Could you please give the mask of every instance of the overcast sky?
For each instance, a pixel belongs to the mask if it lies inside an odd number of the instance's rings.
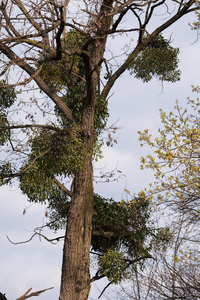
[[[186,99],[188,96],[195,97],[197,96],[191,92],[191,85],[199,85],[200,77],[200,53],[199,40],[195,44],[196,37],[196,33],[191,31],[188,25],[187,16],[168,30],[167,35],[173,34],[173,46],[179,46],[181,51],[180,56],[180,68],[182,72],[181,81],[176,83],[164,83],[163,88],[158,81],[154,80],[145,84],[131,76],[126,72],[118,81],[113,90],[114,94],[109,102],[110,116],[108,126],[118,120],[118,126],[123,127],[116,134],[118,143],[112,147],[103,147],[104,155],[104,159],[95,165],[95,169],[104,167],[104,171],[111,171],[116,168],[122,172],[125,176],[117,182],[109,183],[99,183],[95,185],[95,191],[106,197],[112,197],[118,201],[124,197],[124,188],[129,189],[133,193],[137,192],[145,187],[152,179],[152,175],[150,171],[141,171],[139,166],[140,162],[139,160],[141,155],[148,154],[148,149],[144,147],[139,146],[138,136],[137,131],[149,128],[152,133],[156,135],[157,130],[160,126],[159,114],[158,109],[161,108],[166,111],[172,110],[177,98],[184,107],[187,103]],[[38,204],[31,205],[16,187],[7,187],[3,186],[0,190],[0,243],[0,292],[5,293],[9,300],[15,299],[23,294],[32,286],[35,291],[54,286],[54,290],[47,291],[38,298],[41,300],[50,299],[54,300],[59,298],[60,273],[62,254],[62,243],[55,245],[51,245],[42,239],[41,243],[37,237],[29,243],[15,246],[7,240],[6,235],[15,242],[28,239],[31,235],[35,227],[39,226],[45,223],[45,207]],[[99,284],[95,283],[91,293],[91,299],[97,300],[100,292],[106,282],[104,281]],[[48,232],[48,237],[54,237],[53,232]],[[23,209],[28,208],[27,213],[23,216]],[[102,300],[109,299],[102,296]],[[114,299],[111,293],[110,299]]]

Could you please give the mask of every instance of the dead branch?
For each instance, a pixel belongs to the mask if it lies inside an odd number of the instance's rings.
[[[7,300],[7,297],[6,299],[5,294],[0,293],[0,300]]]
[[[53,289],[53,287],[45,289],[39,291],[33,292],[30,294],[29,294],[32,289],[31,287],[25,294],[15,300],[23,300],[27,299],[31,297],[38,296],[42,293],[48,290]]]
[[[60,236],[52,239],[47,238],[46,236],[35,230],[38,230],[36,229],[35,228],[34,233],[28,240],[18,242],[14,242],[7,236],[6,236],[10,243],[14,245],[25,244],[31,241],[36,235],[43,238],[47,241],[53,244],[57,244],[58,243],[60,239],[64,239],[64,236]]]
[[[56,244],[60,241],[58,240],[64,239],[65,236],[59,236],[55,238],[50,239],[48,238],[44,235],[37,231],[38,230],[40,229],[36,228],[34,231],[34,234],[27,240],[18,242],[14,242],[7,236],[6,236],[10,243],[14,245],[25,244],[29,242],[36,236],[38,236],[43,238],[47,241],[53,244]],[[99,236],[107,238],[116,237],[118,236],[118,234],[111,232],[100,231],[96,230],[92,230],[92,235],[95,236]],[[127,232],[125,233],[120,233],[121,236],[125,236],[131,233]]]
[[[70,197],[72,197],[72,192],[65,187],[60,181],[55,178],[54,179],[53,181],[58,185],[58,186],[60,190],[64,192]]]

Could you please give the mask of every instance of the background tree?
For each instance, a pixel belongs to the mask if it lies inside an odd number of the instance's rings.
[[[195,10],[198,6],[194,0],[179,3],[174,2],[156,1],[139,2],[131,1],[118,2],[109,0],[94,3],[84,2],[75,18],[71,17],[70,12],[71,8],[68,0],[63,3],[56,1],[36,1],[29,4],[18,0],[1,2],[1,31],[0,50],[2,54],[1,63],[1,74],[6,80],[1,87],[2,95],[1,102],[7,108],[11,105],[6,104],[6,92],[7,88],[26,86],[29,90],[37,88],[44,97],[42,101],[39,96],[30,98],[31,106],[33,103],[42,111],[44,116],[49,112],[54,112],[55,117],[47,122],[38,121],[31,108],[26,117],[29,121],[24,125],[12,115],[12,120],[7,109],[2,116],[1,129],[5,152],[9,151],[8,159],[3,159],[1,170],[1,184],[6,184],[19,178],[22,191],[29,197],[30,201],[49,202],[55,201],[61,197],[63,201],[71,197],[69,209],[67,213],[67,222],[64,246],[60,299],[87,299],[90,290],[89,259],[90,251],[94,193],[93,188],[93,173],[92,162],[98,148],[98,135],[105,126],[107,114],[107,99],[111,89],[118,78],[128,69],[138,77],[145,81],[149,81],[153,75],[162,80],[174,81],[179,79],[179,73],[177,69],[177,50],[170,47],[170,41],[163,37],[161,33],[184,15]],[[105,55],[106,44],[109,37],[124,32],[137,34],[136,44],[130,49],[121,66],[115,69],[108,65]],[[156,11],[164,10],[168,18],[150,32],[150,26]],[[144,73],[141,58],[146,60],[149,64],[157,57],[155,65],[147,69],[150,75]],[[125,16],[131,16],[133,21],[128,29],[121,29],[121,23]],[[13,105],[16,111],[23,111],[23,101],[18,97]],[[26,141],[21,134],[16,137],[13,133],[20,129],[25,130]],[[13,82],[11,70],[14,65],[16,74],[21,74]],[[170,15],[167,9],[168,5],[176,6]],[[66,187],[66,177],[71,179],[71,188]],[[171,58],[164,60],[169,63],[163,68],[162,60],[166,57]],[[31,81],[35,82],[34,86],[29,85]],[[18,73],[19,68],[23,73]]]
[[[198,225],[188,221],[187,215],[183,213],[181,216],[173,218],[170,222],[168,220],[168,228],[170,228],[169,234],[172,235],[170,244],[166,248],[166,244],[162,249],[155,244],[154,245],[154,250],[151,252],[154,259],[147,262],[145,268],[143,269],[133,266],[132,274],[126,282],[121,287],[117,299],[154,300],[159,299],[175,299],[179,300],[186,299],[196,300],[199,299],[199,246],[198,248],[199,240],[199,234]],[[169,220],[170,215],[165,218]],[[163,215],[161,219],[163,223]]]
[[[149,155],[145,158],[141,158],[142,168],[150,168],[154,171],[155,177],[155,182],[147,189],[140,193],[154,203],[159,210],[162,217],[161,222],[166,222],[168,228],[170,228],[171,239],[169,247],[162,249],[165,251],[159,251],[155,243],[155,252],[150,252],[154,258],[144,270],[140,270],[136,267],[132,267],[135,273],[133,280],[132,290],[128,290],[127,286],[123,289],[122,298],[124,294],[129,299],[199,299],[199,248],[198,246],[200,238],[199,233],[199,164],[199,98],[195,100],[188,99],[188,104],[187,108],[181,108],[177,101],[173,111],[168,114],[160,110],[160,116],[163,128],[159,130],[160,136],[153,140],[151,134],[146,130],[143,132],[139,132],[139,138],[142,143],[141,145],[147,144],[154,149],[154,155]],[[192,90],[199,93],[199,88],[197,87]]]
[[[145,158],[141,157],[142,168],[150,168],[154,170],[155,174],[155,181],[154,186],[150,184],[149,194],[150,193],[157,195],[156,201],[163,203],[163,205],[168,205],[172,209],[179,213],[185,212],[193,222],[199,222],[200,211],[199,204],[200,206],[199,197],[200,193],[199,186],[199,142],[200,138],[199,117],[199,99],[194,100],[188,99],[188,108],[181,108],[176,101],[175,111],[168,114],[168,115],[160,109],[160,117],[163,124],[163,128],[160,132],[160,136],[153,141],[147,129],[143,132],[139,132],[142,145],[146,143],[156,150],[154,152],[157,157],[156,159],[153,155],[149,155]],[[199,90],[199,88],[194,88],[195,92]]]

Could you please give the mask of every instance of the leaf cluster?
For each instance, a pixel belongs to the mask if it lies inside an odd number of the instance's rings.
[[[82,59],[78,54],[78,50],[82,50],[81,49],[85,42],[85,37],[79,32],[75,30],[70,30],[65,36],[65,37],[61,42],[62,52],[61,59],[58,60],[50,59],[52,55],[54,58],[56,55],[56,49],[52,49],[51,53],[45,52],[42,53],[42,60],[47,60],[47,62],[43,63],[42,70],[40,71],[40,75],[45,82],[55,91],[59,92],[60,91],[66,91],[74,86],[78,82],[84,79],[80,76],[84,74],[84,65]]]
[[[7,115],[7,109],[11,107],[13,105],[16,98],[17,94],[14,88],[12,87],[4,87],[5,83],[6,84],[5,80],[1,80],[0,83],[0,128],[6,128],[4,127],[8,126]],[[10,135],[10,131],[8,130],[4,130],[0,132],[0,145],[3,145],[7,139]]]
[[[35,131],[34,135],[32,135],[29,141],[31,149],[28,161],[21,169],[22,173],[24,169],[25,171],[20,178],[20,188],[28,197],[30,201],[39,202],[44,202],[53,198],[57,199],[58,188],[54,180],[55,176],[69,176],[73,174],[81,168],[83,164],[88,151],[80,135],[72,125],[69,132],[52,132],[44,129]]]
[[[94,194],[94,208],[92,220],[92,232],[93,230],[91,245],[91,249],[98,254],[99,276],[106,276],[113,283],[117,284],[128,274],[132,259],[143,257],[136,262],[142,265],[147,257],[152,245],[155,244],[155,240],[158,240],[157,245],[160,245],[160,240],[163,240],[165,235],[159,232],[156,237],[154,229],[151,225],[150,219],[151,211],[149,208],[150,205],[148,201],[144,199],[136,198],[129,202],[116,202],[112,199],[106,199],[97,194]],[[49,227],[56,230],[59,228],[65,228],[70,204],[69,200],[66,198],[58,197],[55,200],[49,201],[49,216],[50,218]]]
[[[180,80],[180,76],[181,72],[177,69],[178,67],[179,59],[178,61],[179,48],[174,48],[170,45],[170,41],[165,39],[161,34],[157,35],[152,41],[145,49],[141,51],[135,59],[131,62],[129,67],[130,73],[135,75],[136,78],[140,79],[144,82],[148,82],[154,77],[161,81],[166,81],[175,82]]]
[[[43,202],[47,200],[52,202],[54,195],[56,200],[59,197],[65,201],[65,197],[58,192],[58,188],[53,180],[56,176],[70,176],[76,173],[82,166],[88,151],[84,141],[82,132],[63,117],[63,115],[57,107],[55,107],[55,113],[58,117],[59,125],[59,131],[35,130],[29,140],[31,151],[28,160],[21,169],[21,171],[26,170],[20,178],[20,186],[22,190],[28,197],[30,201]],[[70,30],[62,41],[62,56],[60,60],[56,60],[45,62],[42,67],[40,74],[44,81],[53,89],[57,92],[62,92],[62,100],[67,103],[68,107],[72,110],[74,116],[80,123],[82,116],[82,105],[85,88],[85,67],[82,57],[77,53],[85,43],[85,37],[75,30]],[[100,98],[100,104],[97,100],[95,117],[94,121],[97,133],[96,140],[93,151],[94,157],[100,152],[100,145],[97,138],[98,134],[105,127],[108,115],[107,101]],[[49,53],[43,53],[44,59],[48,57]]]
[[[91,248],[99,254],[98,260],[99,268],[99,274],[106,276],[113,283],[117,284],[128,275],[130,271],[130,267],[133,263],[138,264],[142,268],[146,259],[150,257],[149,251],[151,251],[152,247],[157,247],[160,249],[164,249],[171,242],[173,235],[168,227],[160,228],[156,229],[150,218],[151,216],[151,206],[148,200],[144,198],[136,197],[129,201],[122,200],[120,204],[111,199],[105,199],[95,193],[94,200],[94,210],[92,222],[92,229],[100,233],[96,235],[92,234]]]
[[[108,251],[101,256],[99,260],[100,272],[103,276],[106,276],[111,283],[117,284],[121,282],[122,280],[126,275],[127,267],[127,263],[124,256],[124,253],[120,252],[121,251],[109,249]]]
[[[128,203],[118,203],[111,199],[106,199],[99,196],[95,195],[93,220],[92,223],[92,228],[101,232],[108,232],[112,234],[108,237],[100,236],[92,236],[92,246],[93,250],[103,253],[111,248],[115,250],[120,248],[123,246],[124,250],[126,247],[126,253],[132,257],[136,256],[143,251],[145,251],[143,247],[146,240],[150,233],[150,229],[147,223],[150,217],[149,202],[143,199],[136,198]]]
[[[7,178],[7,174],[12,174],[12,166],[10,162],[8,162],[6,163],[1,165],[0,168],[0,183],[3,183],[5,178]]]
[[[168,246],[173,242],[174,238],[174,232],[169,228],[171,227],[165,226],[167,227],[162,227],[155,230],[155,239],[153,240],[153,244],[154,248],[161,250],[161,249],[165,250],[167,246]]]
[[[5,80],[1,80],[0,83],[0,106],[1,112],[5,110],[13,105],[16,98],[17,94],[14,88],[15,87],[3,87],[6,85],[6,81]]]
[[[62,41],[62,56],[60,60],[54,60],[44,63],[41,70],[40,75],[45,82],[56,92],[62,92],[62,99],[68,106],[72,110],[73,114],[78,121],[81,122],[82,112],[82,106],[83,98],[86,86],[85,73],[86,72],[85,68],[84,61],[79,52],[81,51],[86,41],[86,37],[79,32],[75,30],[70,30]],[[98,133],[105,128],[107,122],[108,116],[108,108],[106,99],[98,97],[98,90],[97,92],[95,112],[94,125]],[[58,116],[60,114],[60,110],[55,106],[55,111]],[[68,124],[67,120],[62,120],[62,125]],[[44,53],[41,55],[45,58],[48,57],[48,53]],[[88,51],[89,53],[91,50],[91,46],[89,46]],[[55,50],[53,50],[54,55],[55,54]]]

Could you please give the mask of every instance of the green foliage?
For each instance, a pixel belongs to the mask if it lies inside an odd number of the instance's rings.
[[[43,130],[35,130],[30,138],[29,143],[31,150],[28,160],[21,170],[27,169],[20,178],[20,186],[22,190],[28,197],[30,201],[36,201],[40,202],[49,201],[55,196],[56,200],[58,195],[63,199],[58,192],[58,188],[53,180],[55,176],[70,176],[78,171],[82,166],[89,149],[85,145],[81,131],[73,126],[69,121],[65,119],[59,109],[55,106],[55,112],[58,117],[60,125],[60,133]],[[85,41],[85,37],[75,30],[71,30],[67,34],[62,42],[62,46],[63,54],[61,60],[55,60],[44,63],[40,74],[44,81],[53,89],[57,92],[62,92],[62,100],[66,102],[68,106],[72,111],[77,120],[81,122],[82,114],[82,104],[85,87],[85,83],[84,74],[85,70],[84,63],[81,57],[77,55],[68,55],[69,52],[75,49],[77,50],[81,48]],[[95,124],[97,135],[105,127],[108,115],[107,108],[107,101],[101,98],[99,103],[96,104]],[[96,158],[100,152],[100,145],[96,135],[96,140],[93,153]],[[44,59],[48,55],[44,53]],[[60,226],[58,220],[57,225]],[[30,168],[27,167],[32,164]]]
[[[32,168],[27,171],[21,176],[20,181],[20,188],[24,194],[26,194],[30,202],[35,202],[46,203],[46,201],[55,198],[56,201],[56,199],[59,191],[56,185],[53,181],[53,180],[52,176],[48,176],[45,172],[46,171],[42,170],[37,166],[34,168]]]
[[[65,101],[69,108],[73,111],[73,115],[75,116],[77,120],[81,121],[82,113],[82,102],[85,88],[85,84],[81,81],[76,84],[70,89],[66,92],[66,96],[65,94],[62,99]],[[99,134],[105,127],[107,123],[108,117],[109,116],[107,103],[106,99],[102,98],[100,100],[96,99],[95,113],[94,120],[94,124],[97,134]],[[66,124],[65,120],[63,124]]]
[[[16,98],[17,93],[13,87],[4,87],[5,83],[6,84],[5,80],[1,80],[0,83],[0,128],[6,128],[4,127],[8,126],[7,117],[7,109],[13,105]],[[10,131],[8,130],[4,130],[0,132],[0,145],[3,145],[6,141],[10,134]]]
[[[127,264],[125,259],[124,254],[119,251],[116,251],[109,249],[106,253],[101,256],[99,260],[100,272],[100,274],[106,276],[110,282],[116,284],[120,283],[126,274]]]
[[[8,130],[4,130],[0,132],[0,145],[4,145],[6,141],[10,134],[10,131]],[[4,128],[8,126],[7,119],[4,113],[2,113],[4,112],[0,113],[0,128]]]
[[[67,195],[63,192],[60,190],[59,190],[56,196],[53,197],[49,199],[48,204],[49,202],[48,209],[48,214],[49,220],[48,224],[47,224],[49,228],[54,230],[56,231],[59,229],[65,229],[66,227],[67,218],[69,210],[70,204],[70,202]]]
[[[41,71],[40,75],[43,79],[53,90],[58,92],[61,91],[67,91],[68,89],[73,87],[76,83],[81,81],[81,76],[84,72],[84,65],[80,56],[76,54],[70,55],[68,53],[72,52],[76,49],[77,51],[81,49],[85,41],[85,37],[81,35],[78,31],[74,30],[70,30],[62,41],[62,56],[60,60],[54,60],[44,63]],[[44,59],[49,57],[48,53],[43,53],[42,55]],[[53,53],[54,57],[56,54],[56,50],[54,50]]]
[[[106,253],[109,249],[118,250],[123,244],[123,249],[126,249],[126,253],[132,257],[135,256],[146,253],[145,243],[151,234],[151,229],[149,226],[150,210],[148,201],[144,199],[135,199],[127,203],[118,203],[111,199],[104,198],[97,194],[94,194],[94,209],[92,221],[92,229],[103,234],[97,235],[93,235],[91,244],[93,250],[102,253]],[[66,222],[69,207],[69,203],[67,197],[63,197],[59,192],[59,201],[56,201],[49,204],[49,211],[51,222],[51,228],[55,221],[56,227],[62,227],[62,220],[63,216]],[[58,223],[60,219],[61,224]]]
[[[81,35],[81,33],[75,30],[70,30],[66,35],[64,40],[62,40],[62,48],[63,52],[61,60],[55,60],[45,63],[42,68],[40,75],[43,79],[53,90],[58,92],[62,91],[63,96],[62,99],[68,106],[72,111],[77,120],[81,121],[82,113],[82,105],[83,97],[85,90],[86,86],[85,75],[85,68],[83,60],[80,55],[75,54],[69,55],[70,52],[81,50],[86,40],[85,36]],[[109,114],[108,113],[108,108],[106,99],[99,99],[98,95],[97,95],[95,112],[94,125],[98,134],[101,130],[105,128]],[[68,126],[68,122],[66,120],[62,120],[62,125]],[[59,108],[55,108],[56,114],[60,114]],[[43,54],[44,58],[48,55],[47,54]],[[87,50],[90,51],[90,48]]]
[[[103,198],[95,194],[94,209],[92,224],[92,228],[101,232],[108,232],[112,234],[108,237],[102,236],[92,236],[92,246],[93,250],[104,253],[111,248],[115,250],[120,248],[122,244],[125,250],[126,247],[126,253],[131,256],[137,255],[145,250],[144,244],[148,237],[150,233],[150,229],[147,224],[150,216],[149,202],[144,199],[134,199],[128,203],[126,202],[118,203],[111,199],[107,199]]]
[[[3,183],[5,178],[6,178],[7,174],[12,174],[12,167],[10,162],[8,162],[0,166],[0,183]]]
[[[21,171],[26,170],[20,178],[20,188],[28,197],[30,201],[40,202],[44,202],[51,199],[58,194],[58,190],[57,186],[53,180],[55,176],[69,176],[73,174],[81,168],[87,154],[87,149],[76,129],[71,126],[70,132],[54,132],[43,130],[37,130],[35,133],[30,139],[31,152],[27,163],[22,167]]]
[[[94,209],[92,221],[92,229],[93,231],[91,245],[92,250],[98,254],[99,274],[105,276],[113,283],[117,284],[128,274],[129,270],[130,262],[136,258],[140,258],[136,263],[142,266],[146,258],[149,257],[149,252],[152,246],[157,244],[158,248],[163,243],[167,236],[167,234],[163,228],[157,230],[156,234],[150,219],[151,211],[149,202],[143,198],[137,198],[127,202],[123,201],[120,203],[110,199],[106,199],[94,193]],[[70,204],[68,198],[59,191],[55,199],[50,199],[48,209],[49,221],[48,226],[52,229],[56,230],[60,228],[65,228]]]
[[[4,87],[5,83],[6,84],[5,80],[1,80],[0,83],[0,106],[1,112],[10,107],[13,105],[16,98],[17,93],[13,87]]]
[[[163,38],[161,34],[154,38],[154,39],[144,50],[140,52],[136,58],[131,62],[129,67],[130,73],[135,75],[136,78],[142,79],[143,82],[148,82],[155,76],[158,80],[165,81],[175,82],[180,80],[180,70],[177,70],[179,59],[178,61],[179,48],[174,48],[170,45],[170,41]]]

